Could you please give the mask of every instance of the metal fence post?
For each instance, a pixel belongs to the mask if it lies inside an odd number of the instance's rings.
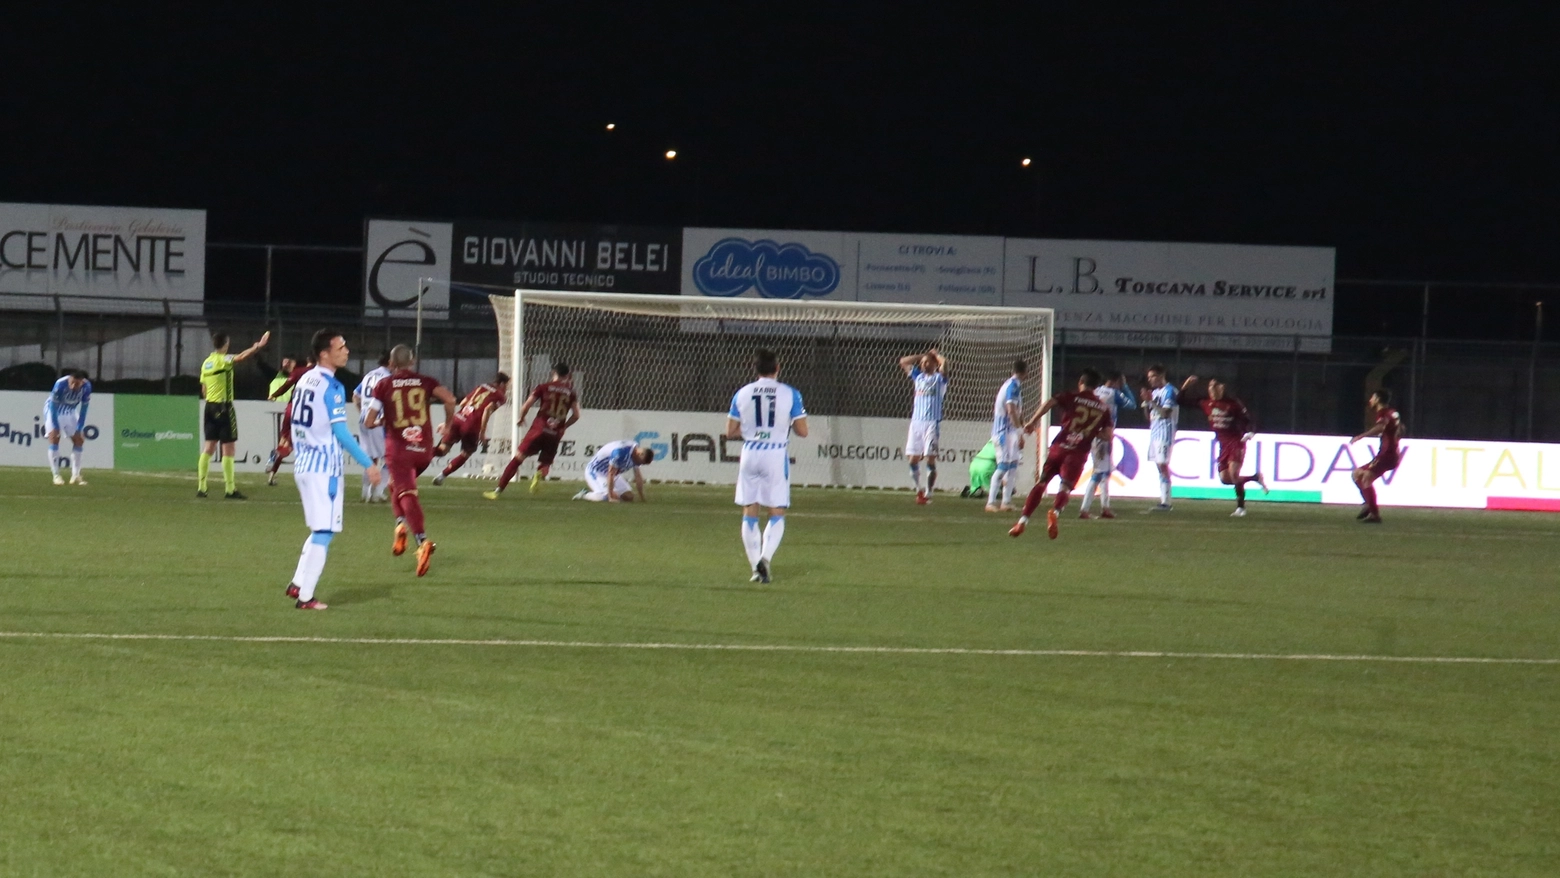
[[[1538,301],[1535,305],[1535,328],[1533,342],[1529,360],[1526,438],[1530,442],[1534,439],[1535,426],[1536,387],[1537,377],[1537,366],[1543,326],[1543,301]]]
[[[1299,381],[1301,338],[1298,334],[1293,337],[1292,348],[1293,346],[1291,379],[1290,433],[1298,432],[1298,406],[1300,387]]]
[[[171,395],[172,362],[173,354],[173,323],[170,305],[168,299],[162,300],[165,319],[164,386],[164,395]]]
[[[56,347],[56,375],[63,373],[63,351],[65,340],[65,324],[61,296],[55,295],[54,300],[57,322]]]

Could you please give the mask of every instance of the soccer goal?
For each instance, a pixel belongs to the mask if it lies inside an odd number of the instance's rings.
[[[760,347],[777,351],[781,364],[780,380],[799,388],[807,408],[810,436],[792,442],[792,484],[840,487],[906,487],[909,483],[903,451],[912,404],[912,386],[899,364],[900,357],[937,347],[948,363],[949,386],[943,406],[938,488],[956,491],[968,483],[969,465],[989,440],[996,392],[1020,357],[1030,366],[1024,389],[1026,411],[1032,411],[1049,393],[1054,312],[1041,309],[539,291],[521,290],[490,296],[498,328],[500,368],[512,375],[515,405],[561,361],[568,362],[586,414],[570,432],[551,473],[562,478],[580,478],[593,451],[604,443],[629,437],[655,450],[657,460],[646,472],[647,478],[673,482],[734,483],[741,442],[724,440],[724,427],[734,392],[752,379],[754,354]],[[510,449],[521,435],[510,416]]]

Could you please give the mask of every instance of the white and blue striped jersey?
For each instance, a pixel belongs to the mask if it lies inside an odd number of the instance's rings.
[[[995,400],[992,434],[993,438],[1000,439],[1011,431],[1019,429],[1020,425],[1011,420],[1008,413],[1008,404],[1013,403],[1021,419],[1023,409],[1021,380],[1015,375],[1006,380],[999,390]]]
[[[366,422],[369,411],[380,408],[380,404],[373,396],[373,391],[378,382],[392,374],[387,367],[379,366],[364,375],[353,393],[360,399],[359,408],[360,422]]]
[[[1152,391],[1150,409],[1150,442],[1168,443],[1173,437],[1179,420],[1178,389],[1171,384],[1168,383]]]
[[[917,423],[939,423],[942,418],[942,405],[948,384],[945,372],[925,373],[917,366],[911,369],[909,376],[914,385],[914,402],[911,421]]]
[[[296,384],[292,398],[292,427],[295,455],[294,473],[319,473],[339,477],[344,473],[342,448],[334,431],[333,424],[346,424],[346,396],[344,388],[332,372],[317,366],[309,370]]]
[[[770,377],[761,377],[755,381],[739,389],[733,397],[728,415],[739,422],[745,450],[765,451],[787,448],[793,422],[807,416],[799,390]]]
[[[1113,427],[1117,424],[1121,410],[1135,410],[1138,406],[1132,395],[1122,388],[1115,388],[1108,385],[1099,385],[1095,391],[1095,395],[1110,408],[1111,416],[1111,422]]]
[[[56,420],[60,414],[74,413],[79,423],[84,426],[86,422],[92,386],[90,381],[84,381],[79,388],[73,389],[69,386],[69,377],[62,377],[55,382],[45,405],[45,411]]]
[[[587,473],[604,479],[611,468],[616,468],[619,474],[625,474],[631,470],[636,469],[638,464],[632,456],[637,444],[633,439],[615,441],[602,446],[591,459],[587,466]]]

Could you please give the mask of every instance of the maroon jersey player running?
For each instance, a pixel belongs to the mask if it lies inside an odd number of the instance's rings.
[[[548,474],[557,454],[564,432],[581,418],[581,406],[570,376],[570,366],[560,361],[554,365],[550,380],[535,387],[524,401],[517,415],[517,425],[523,425],[527,413],[533,406],[537,406],[537,416],[503,472],[496,490],[484,493],[484,497],[495,501],[513,478],[526,458],[536,454],[539,466],[531,479],[530,491],[535,494]]]
[[[436,546],[426,535],[426,527],[415,481],[434,459],[430,418],[431,397],[444,405],[447,425],[456,407],[454,395],[434,378],[413,371],[416,357],[407,345],[396,345],[389,354],[390,376],[379,381],[371,394],[381,407],[370,411],[365,425],[370,428],[385,426],[385,470],[390,475],[392,508],[397,518],[392,553],[399,557],[406,549],[408,529],[417,541],[417,576],[425,575]]]
[[[1353,477],[1360,491],[1365,505],[1356,518],[1365,523],[1380,524],[1381,518],[1373,482],[1398,467],[1400,460],[1399,443],[1403,430],[1400,415],[1391,405],[1391,391],[1383,388],[1372,393],[1369,401],[1370,409],[1375,416],[1374,425],[1351,440],[1351,444],[1371,437],[1380,436],[1380,443],[1377,453],[1367,464],[1354,470]]]
[[[1221,483],[1234,487],[1237,506],[1231,517],[1245,517],[1245,484],[1256,482],[1265,494],[1269,490],[1260,470],[1250,476],[1241,475],[1247,445],[1253,433],[1249,410],[1241,400],[1227,394],[1227,384],[1216,378],[1208,378],[1207,383],[1207,396],[1198,401],[1207,418],[1210,430],[1215,434],[1218,446],[1217,471]],[[1195,374],[1188,377],[1183,385],[1183,390],[1195,384],[1198,378]]]
[[[469,393],[460,403],[453,419],[446,423],[436,450],[436,457],[443,457],[458,442],[462,451],[446,465],[440,474],[433,479],[433,484],[441,485],[446,478],[460,468],[478,448],[486,446],[488,421],[492,413],[506,402],[509,379],[505,373],[498,372],[493,383],[480,385]]]
[[[1047,532],[1051,539],[1057,539],[1059,513],[1068,503],[1070,494],[1090,456],[1094,440],[1112,441],[1111,407],[1094,394],[1101,381],[1100,373],[1092,369],[1086,369],[1079,378],[1078,391],[1061,393],[1046,401],[1023,426],[1024,433],[1036,429],[1050,410],[1056,408],[1063,412],[1061,430],[1051,445],[1038,480],[1028,495],[1021,517],[1009,531],[1010,536],[1017,537],[1024,532],[1030,517],[1039,505],[1052,478],[1060,476],[1060,483],[1052,509],[1047,512]]]

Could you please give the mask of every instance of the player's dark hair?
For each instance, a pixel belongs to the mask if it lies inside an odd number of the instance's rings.
[[[1025,360],[1020,358],[1014,360],[1013,367],[1014,374],[1021,375],[1027,375],[1028,371],[1028,366]]]
[[[1386,388],[1379,388],[1374,391],[1372,395],[1379,397],[1383,405],[1390,405],[1392,401],[1392,393],[1390,389]]]
[[[774,351],[767,349],[758,349],[755,359],[755,370],[759,376],[772,376],[777,373],[779,364],[777,355]]]
[[[560,378],[567,377],[570,373],[570,367],[566,362],[560,361],[553,365],[553,372]]]
[[[500,371],[496,373],[495,380],[495,385],[507,383],[509,381],[509,377],[505,372]]]
[[[638,449],[643,453],[644,457],[641,465],[651,463],[655,458],[655,453],[652,449],[645,447]]]
[[[382,367],[388,367],[390,358],[390,351],[387,349],[383,349],[381,355],[377,363]]]
[[[1166,369],[1163,364],[1157,363],[1149,366],[1146,371],[1149,373],[1158,373],[1162,375],[1167,374]]]
[[[1080,375],[1080,380],[1085,384],[1086,388],[1092,390],[1098,387],[1102,380],[1099,372],[1092,368],[1086,368]]]
[[[229,343],[230,338],[228,333],[224,331],[216,331],[211,334],[212,344],[215,349],[219,349],[225,346]]]
[[[70,369],[67,374],[81,380],[87,380],[89,376],[85,370],[79,369]]]
[[[335,337],[342,337],[342,333],[333,329],[328,328],[317,331],[313,336],[310,349],[317,362],[321,352],[329,350]]]

